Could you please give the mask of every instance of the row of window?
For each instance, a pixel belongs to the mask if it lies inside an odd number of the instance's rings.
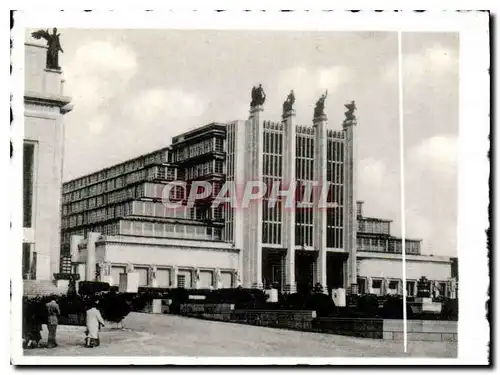
[[[395,279],[388,280],[387,290],[384,292],[383,279],[379,278],[372,278],[371,290],[368,290],[369,287],[367,278],[363,277],[359,277],[357,281],[360,293],[363,294],[370,292],[377,295],[386,294],[401,294],[402,290],[402,279],[395,280]],[[406,291],[408,296],[415,297],[417,294],[417,280],[406,279]],[[443,281],[438,281],[439,288],[442,294],[448,295],[449,292],[447,287],[447,283]],[[431,287],[434,288],[434,283],[431,283]]]
[[[62,203],[67,203],[78,200],[112,191],[137,182],[156,179],[167,180],[174,180],[176,176],[175,168],[163,166],[155,166],[144,169],[122,176],[99,183],[93,185],[85,188],[73,191],[69,193],[63,194]]]
[[[224,172],[223,167],[223,160],[211,160],[206,162],[199,164],[191,166],[185,169],[184,174],[184,178],[190,180],[209,175],[214,173],[218,174],[222,174]]]
[[[215,137],[198,142],[194,144],[188,145],[175,151],[175,161],[177,162],[185,160],[191,158],[209,153],[214,151],[219,152],[223,152],[224,148],[224,142],[222,138],[218,137]]]
[[[221,229],[217,228],[201,226],[197,226],[186,224],[157,223],[149,222],[126,221],[121,221],[121,234],[140,236],[147,236],[171,238],[197,239],[216,240],[221,240]]]
[[[283,153],[283,136],[282,132],[267,130],[269,129],[264,129],[264,137],[263,152],[266,154],[272,154],[281,156]]]
[[[402,253],[402,239],[389,239],[367,238],[363,238],[357,237],[357,244],[358,250],[365,251],[377,252],[381,252]],[[406,254],[420,254],[420,242],[412,240],[405,240]]]
[[[161,164],[168,161],[168,150],[161,150],[156,152],[122,164],[95,173],[87,176],[85,176],[69,182],[63,185],[63,193],[76,189],[79,189],[96,183],[104,180],[112,178],[141,169],[148,165],[155,164]]]
[[[358,232],[365,233],[381,234],[385,234],[389,235],[390,233],[390,223],[388,222],[378,221],[366,219],[358,219]]]

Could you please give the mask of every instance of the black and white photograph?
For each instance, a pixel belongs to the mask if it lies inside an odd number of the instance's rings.
[[[10,232],[11,264],[11,356],[13,364],[471,364],[488,364],[490,330],[487,314],[489,263],[487,252],[489,152],[489,17],[487,12],[265,12],[214,12],[210,14],[163,12],[37,12],[15,11],[12,39],[11,148]]]

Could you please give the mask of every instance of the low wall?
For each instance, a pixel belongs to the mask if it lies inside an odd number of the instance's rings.
[[[312,327],[315,332],[327,333],[341,335],[368,338],[379,339],[383,339],[383,319],[377,318],[346,318],[326,317],[322,317],[314,320]]]
[[[260,326],[289,329],[314,332],[366,338],[403,341],[403,320],[375,318],[362,318],[316,317],[316,312],[309,310],[271,310],[235,309],[233,304],[182,304],[179,309],[181,315],[204,319]],[[457,341],[457,321],[411,320],[407,320],[407,341]]]
[[[180,304],[180,312],[182,315],[186,314],[190,315],[195,314],[213,314],[228,313],[234,310],[234,304],[217,304],[190,303],[186,304]]]
[[[407,320],[407,341],[458,341],[458,322],[454,321],[415,320]],[[384,320],[383,329],[383,338],[387,340],[395,340],[400,341],[404,340],[404,335],[403,320],[388,320]]]
[[[303,330],[312,331],[312,323],[316,316],[316,312],[308,310],[235,310],[231,315],[232,321],[245,324],[270,327]]]

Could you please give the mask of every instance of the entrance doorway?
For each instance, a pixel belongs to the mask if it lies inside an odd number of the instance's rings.
[[[312,289],[313,285],[314,275],[314,264],[317,256],[315,252],[309,251],[304,251],[296,250],[295,257],[295,273],[297,288],[297,292],[306,292]]]
[[[264,287],[273,286],[279,290],[283,290],[284,286],[285,278],[284,271],[285,254],[283,250],[279,249],[262,248],[262,280]]]
[[[344,265],[348,258],[348,254],[341,253],[337,253],[327,252],[327,282],[328,290],[341,288],[345,288],[344,281]]]

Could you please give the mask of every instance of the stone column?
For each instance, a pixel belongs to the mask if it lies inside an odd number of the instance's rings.
[[[214,275],[215,277],[215,289],[220,289],[221,287],[221,283],[222,279],[221,270],[218,268],[217,268]]]
[[[357,247],[357,221],[355,187],[356,189],[356,142],[354,128],[357,123],[356,119],[349,121],[344,121],[343,127],[344,135],[344,199],[344,250],[349,253],[348,264],[348,286],[356,285],[357,281],[357,268],[356,266],[357,260],[356,256],[357,252],[356,245]]]
[[[87,250],[86,273],[86,281],[94,281],[96,277],[96,242],[101,235],[100,233],[94,232],[89,232],[87,238]]]
[[[83,242],[84,237],[80,235],[72,235],[70,239],[70,246],[71,262],[74,263],[80,263],[79,250],[78,246]]]
[[[295,268],[295,197],[290,203],[294,206],[285,206],[282,211],[283,223],[283,244],[286,248],[285,264],[284,271],[284,292],[296,293]],[[294,187],[296,183],[296,137],[295,112],[293,109],[283,115],[284,134],[283,151],[283,188],[287,190],[290,186]],[[284,203],[286,205],[286,196]]]
[[[175,266],[174,266],[171,271],[171,284],[172,288],[176,288],[178,287],[177,282],[178,268]]]
[[[199,289],[200,287],[200,269],[196,267],[193,273],[193,281],[194,289]]]
[[[314,178],[318,185],[314,190],[314,209],[315,207],[314,217],[313,236],[314,248],[318,253],[314,284],[319,283],[325,288],[327,287],[326,263],[327,259],[326,246],[326,231],[327,227],[326,222],[326,202],[319,202],[322,197],[320,192],[328,187],[327,174],[327,115],[314,118],[313,122],[315,130],[314,153],[315,157],[314,164]]]
[[[246,222],[247,216],[236,204],[232,204],[228,209],[232,214],[233,236],[234,246],[239,249],[238,260],[238,272],[240,285],[247,287],[251,287],[251,279],[249,265],[249,249],[245,247],[247,232],[247,226]],[[233,138],[229,139],[228,142],[234,142],[234,155],[233,180],[225,183],[234,183],[235,189],[233,192],[238,191],[245,185],[246,177],[247,156],[246,151],[246,121],[239,121],[234,122],[234,129]]]
[[[261,289],[263,288],[262,279],[262,201],[251,201],[247,211],[246,222],[245,243],[243,251],[248,252],[249,266],[249,280],[244,276],[244,282],[246,287]],[[249,119],[246,123],[246,161],[245,165],[246,171],[246,182],[253,181],[263,181],[263,175],[262,171],[263,161],[263,123],[260,118],[260,114],[263,110],[262,106],[259,105],[251,107]]]

